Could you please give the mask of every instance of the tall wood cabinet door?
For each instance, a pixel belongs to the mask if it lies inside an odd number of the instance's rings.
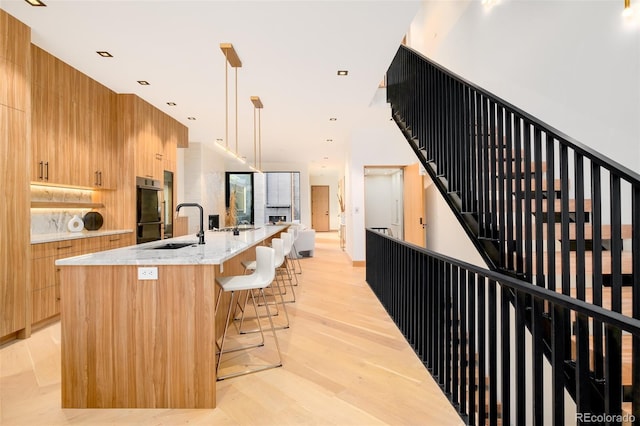
[[[53,183],[85,186],[85,181],[77,170],[86,168],[83,160],[82,151],[77,142],[76,128],[77,110],[77,105],[69,98],[59,95],[54,98],[54,110],[51,111],[57,131],[51,138],[48,148],[49,165],[45,170],[48,181]]]
[[[93,153],[93,162],[95,170],[97,173],[98,187],[104,189],[117,189],[119,161],[119,148],[118,141],[116,137],[116,111],[115,107],[116,103],[115,95],[116,94],[105,88],[98,92],[98,99],[96,113],[96,131],[99,135],[96,139],[98,145]]]
[[[96,94],[96,86],[93,80],[87,76],[73,69],[73,76],[75,91],[73,94],[73,103],[76,107],[75,140],[75,157],[73,179],[78,186],[96,187],[98,183],[97,173],[94,169],[93,154],[95,147],[99,142],[97,139],[101,135],[96,131],[97,121],[95,108]]]
[[[179,122],[178,124],[174,119],[167,118],[166,133],[163,146],[164,162],[164,170],[176,172],[176,160],[178,140],[180,136]]]
[[[33,84],[31,88],[32,100],[32,123],[31,134],[32,138],[31,161],[31,181],[36,182],[45,182],[45,161],[49,161],[48,154],[48,149],[50,130],[47,131],[48,118],[49,96],[48,92],[40,85]]]
[[[26,300],[29,275],[29,188],[27,122],[26,113],[0,104],[0,169],[6,178],[2,183],[0,190],[0,228],[0,337],[24,329],[26,325],[27,305]]]

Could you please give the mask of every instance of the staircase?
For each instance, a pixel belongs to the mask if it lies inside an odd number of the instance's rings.
[[[640,229],[640,176],[574,140],[503,100],[457,76],[407,47],[401,46],[387,73],[387,97],[392,109],[393,118],[490,269],[635,320],[640,319],[640,254]],[[640,336],[610,329],[594,317],[590,319],[560,310],[555,312],[543,304],[538,305],[511,292],[506,296],[512,306],[526,305],[529,313],[524,320],[540,348],[538,352],[550,362],[563,363],[566,377],[562,385],[576,401],[578,413],[633,414],[640,420]],[[550,317],[562,317],[563,327],[552,330]],[[542,395],[534,395],[534,404],[541,405]],[[480,410],[476,422],[483,423],[484,410]],[[493,424],[502,417],[494,412]]]

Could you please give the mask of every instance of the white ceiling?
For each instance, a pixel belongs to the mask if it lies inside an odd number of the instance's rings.
[[[0,7],[32,28],[32,42],[118,93],[134,93],[189,127],[189,142],[211,143],[225,136],[225,59],[219,43],[232,43],[244,65],[238,69],[238,102],[239,152],[253,163],[253,108],[249,96],[259,96],[264,104],[262,112],[262,161],[265,168],[271,163],[295,162],[309,165],[310,175],[343,171],[343,161],[352,130],[367,125],[367,119],[381,119],[369,111],[379,83],[420,5],[421,0],[342,0],[255,1],[181,0],[166,1],[140,0],[44,0],[48,7],[33,7],[23,0],[1,0]],[[235,88],[234,70],[229,68],[229,145],[235,149]],[[95,51],[109,51],[114,58],[101,58]],[[339,69],[349,70],[348,77],[336,76]],[[137,80],[148,80],[149,86],[138,85]]]

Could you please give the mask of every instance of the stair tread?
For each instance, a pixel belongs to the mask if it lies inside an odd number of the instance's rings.
[[[575,213],[576,209],[576,199],[568,199],[568,211],[571,213]],[[562,199],[554,199],[554,212],[560,213],[562,209]],[[586,199],[584,202],[584,212],[591,212],[592,208],[592,204],[590,199]],[[542,203],[542,208],[541,212],[546,213],[548,210],[549,204],[549,200],[543,198]],[[537,210],[536,209],[536,201],[531,199],[531,213],[535,214]],[[520,205],[525,201],[523,199],[519,201],[514,201],[514,209]]]
[[[621,235],[623,239],[631,239],[633,229],[632,225],[626,224],[621,225]],[[601,239],[606,240],[611,240],[612,225],[601,225]],[[586,240],[591,240],[593,237],[593,224],[588,222],[584,224],[584,236]],[[570,240],[576,240],[577,224],[574,222],[570,222],[568,227]],[[562,237],[562,223],[555,223],[554,227],[555,229],[555,239],[559,241]],[[543,226],[543,238],[547,239],[548,229],[546,222]],[[535,225],[532,229],[532,234],[535,239]]]
[[[633,336],[629,334],[622,334],[622,354],[621,358],[622,368],[622,386],[630,386],[633,384],[632,373],[632,340]],[[575,353],[576,335],[571,335],[571,356],[575,361]],[[594,357],[590,355],[590,368],[593,372],[594,366]],[[593,349],[593,336],[590,336],[590,354]],[[603,349],[604,347],[604,336],[603,338]]]
[[[555,179],[553,187],[554,191],[561,191],[562,183],[560,179]],[[548,180],[543,178],[540,185],[542,191],[546,191],[548,188]],[[530,179],[530,188],[533,193],[537,190],[537,184],[535,179]],[[519,179],[520,183],[520,189],[524,192],[527,186],[525,180]],[[519,182],[513,182],[512,189],[515,192]]]
[[[632,261],[632,252],[621,252],[621,270],[623,274],[632,274],[633,270]],[[602,275],[611,275],[612,271],[612,264],[611,266],[612,255],[612,251],[603,251],[601,256],[602,262]],[[577,256],[576,252],[572,251],[569,254],[570,270],[572,274],[577,274]],[[587,250],[584,254],[586,272],[590,273],[592,271],[593,253]],[[556,272],[559,276],[561,270],[562,262],[562,252],[555,252],[555,260]],[[536,266],[536,256],[534,252],[532,260],[533,270],[535,274]],[[544,266],[544,274],[548,273],[548,266],[545,255]],[[527,258],[523,254],[523,258]]]

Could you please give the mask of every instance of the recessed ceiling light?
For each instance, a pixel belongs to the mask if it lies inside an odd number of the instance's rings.
[[[112,57],[114,56],[107,51],[97,51],[96,53],[102,57]]]
[[[333,117],[329,118],[329,121],[337,121],[337,118]]]
[[[150,83],[148,81],[140,80],[136,82],[138,82],[138,84],[143,85],[150,85]]]
[[[195,121],[197,119],[194,117],[187,117],[188,121],[189,120]]]
[[[333,142],[333,139],[326,139],[326,142]]]
[[[42,6],[46,7],[46,4],[39,0],[24,0],[32,6]]]
[[[348,74],[348,70],[338,70],[337,73],[338,76],[347,76]]]
[[[167,102],[167,105],[172,106],[176,106],[176,103],[174,102]]]

